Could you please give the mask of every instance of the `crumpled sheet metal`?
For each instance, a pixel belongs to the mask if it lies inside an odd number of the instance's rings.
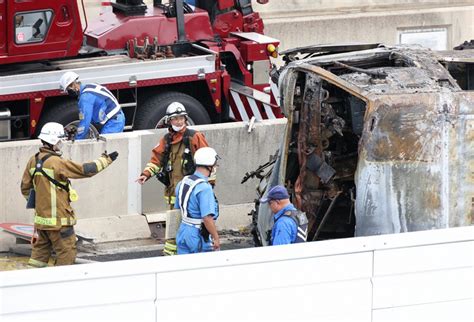
[[[474,125],[474,93],[464,92],[423,93],[412,95],[379,96],[366,113],[366,126],[360,142],[359,160],[355,180],[357,189],[356,208],[356,236],[362,236],[444,228],[469,225],[473,223],[474,191]]]
[[[269,244],[268,237],[267,233],[272,229],[273,223],[273,215],[269,206],[268,203],[260,203],[258,210],[257,226],[261,241],[263,246],[268,246]],[[267,188],[272,187],[276,185],[284,185],[284,175],[281,170],[286,167],[282,167],[283,153],[286,153],[287,149],[286,141],[282,140],[278,155],[271,174],[266,184]],[[291,126],[289,121],[286,126],[287,131]],[[269,189],[267,189],[263,197],[266,197]],[[285,131],[284,138],[287,136]]]
[[[450,81],[448,86],[417,80],[417,86],[402,86],[403,90],[397,92],[401,87],[389,86],[391,90],[376,90],[384,86],[361,86],[361,80],[344,75],[339,77],[324,69],[304,61],[297,61],[288,65],[282,72],[279,81],[284,112],[289,119],[279,162],[275,165],[270,181],[270,186],[284,183],[285,177],[286,159],[293,115],[292,109],[297,73],[313,73],[330,83],[366,102],[367,108],[364,120],[364,129],[359,146],[359,156],[355,180],[357,191],[355,206],[356,216],[356,236],[362,236],[471,225],[474,221],[474,93],[462,91]],[[271,228],[272,216],[267,207],[260,207],[258,228],[261,234]],[[396,74],[399,81],[406,78],[405,72],[411,73],[408,67],[402,74]],[[443,77],[445,72],[438,70],[439,64],[433,63],[438,68],[431,72]]]

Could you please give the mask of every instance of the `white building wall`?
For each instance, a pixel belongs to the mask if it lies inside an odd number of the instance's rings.
[[[472,307],[473,299],[474,226],[440,230],[356,238],[273,247],[246,249],[194,255],[153,258],[18,271],[0,272],[0,321],[238,321],[468,321],[474,320]]]

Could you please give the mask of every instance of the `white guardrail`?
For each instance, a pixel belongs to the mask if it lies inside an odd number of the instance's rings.
[[[451,229],[345,239],[284,246],[235,250],[212,253],[141,259],[40,269],[0,272],[1,321],[208,321],[375,321],[473,321],[473,282],[474,226]]]

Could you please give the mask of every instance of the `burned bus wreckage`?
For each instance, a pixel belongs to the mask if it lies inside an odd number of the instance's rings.
[[[252,173],[261,179],[257,192],[259,197],[263,195],[267,186],[283,184],[288,188],[295,206],[307,214],[309,221],[308,241],[335,238],[407,232],[469,225],[473,223],[474,207],[474,85],[474,50],[436,52],[417,46],[391,46],[367,45],[307,47],[284,52],[286,65],[273,71],[274,77],[278,77],[282,108],[289,121],[278,153],[270,162]],[[255,244],[267,245],[273,219],[268,205],[257,203],[253,214]]]

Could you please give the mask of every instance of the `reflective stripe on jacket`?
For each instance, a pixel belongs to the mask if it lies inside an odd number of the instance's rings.
[[[32,156],[28,162],[22,177],[21,188],[22,193],[27,199],[31,188],[35,189],[36,193],[35,216],[34,221],[36,229],[47,230],[57,230],[64,226],[74,225],[76,222],[74,211],[70,204],[69,192],[55,185],[38,171],[32,178],[35,168],[35,156]],[[76,179],[90,177],[105,169],[112,161],[109,157],[103,156],[91,162],[81,164],[68,160],[64,159],[57,153],[44,147],[40,148],[39,159],[43,158],[47,154],[53,154],[43,163],[43,169],[47,175],[63,184],[68,185],[70,179]]]
[[[188,212],[188,208],[189,200],[194,189],[198,184],[205,182],[207,183],[207,181],[195,175],[191,175],[183,178],[180,185],[177,196],[178,197],[182,215],[182,222],[192,225],[199,229],[202,222],[202,218],[192,218]]]
[[[79,115],[80,123],[78,124],[76,139],[84,139],[87,135],[91,123],[99,123],[103,125],[110,119],[121,112],[121,107],[114,95],[105,87],[97,84],[89,84],[85,85],[81,85],[79,100],[78,104],[79,108]]]
[[[177,183],[183,179],[184,175],[182,169],[183,162],[182,157],[184,150],[183,135],[186,130],[186,126],[180,131],[174,133],[172,137],[170,159],[169,163],[173,169],[170,174],[170,186],[166,187],[164,195],[167,203],[172,206],[174,203],[175,190]],[[166,144],[165,136],[163,136],[153,150],[151,158],[144,169],[142,174],[148,177],[154,176],[160,171],[162,166],[160,162],[161,159],[165,150]],[[196,131],[190,140],[191,151],[192,155],[200,148],[205,147],[209,147],[204,135],[200,132]]]

